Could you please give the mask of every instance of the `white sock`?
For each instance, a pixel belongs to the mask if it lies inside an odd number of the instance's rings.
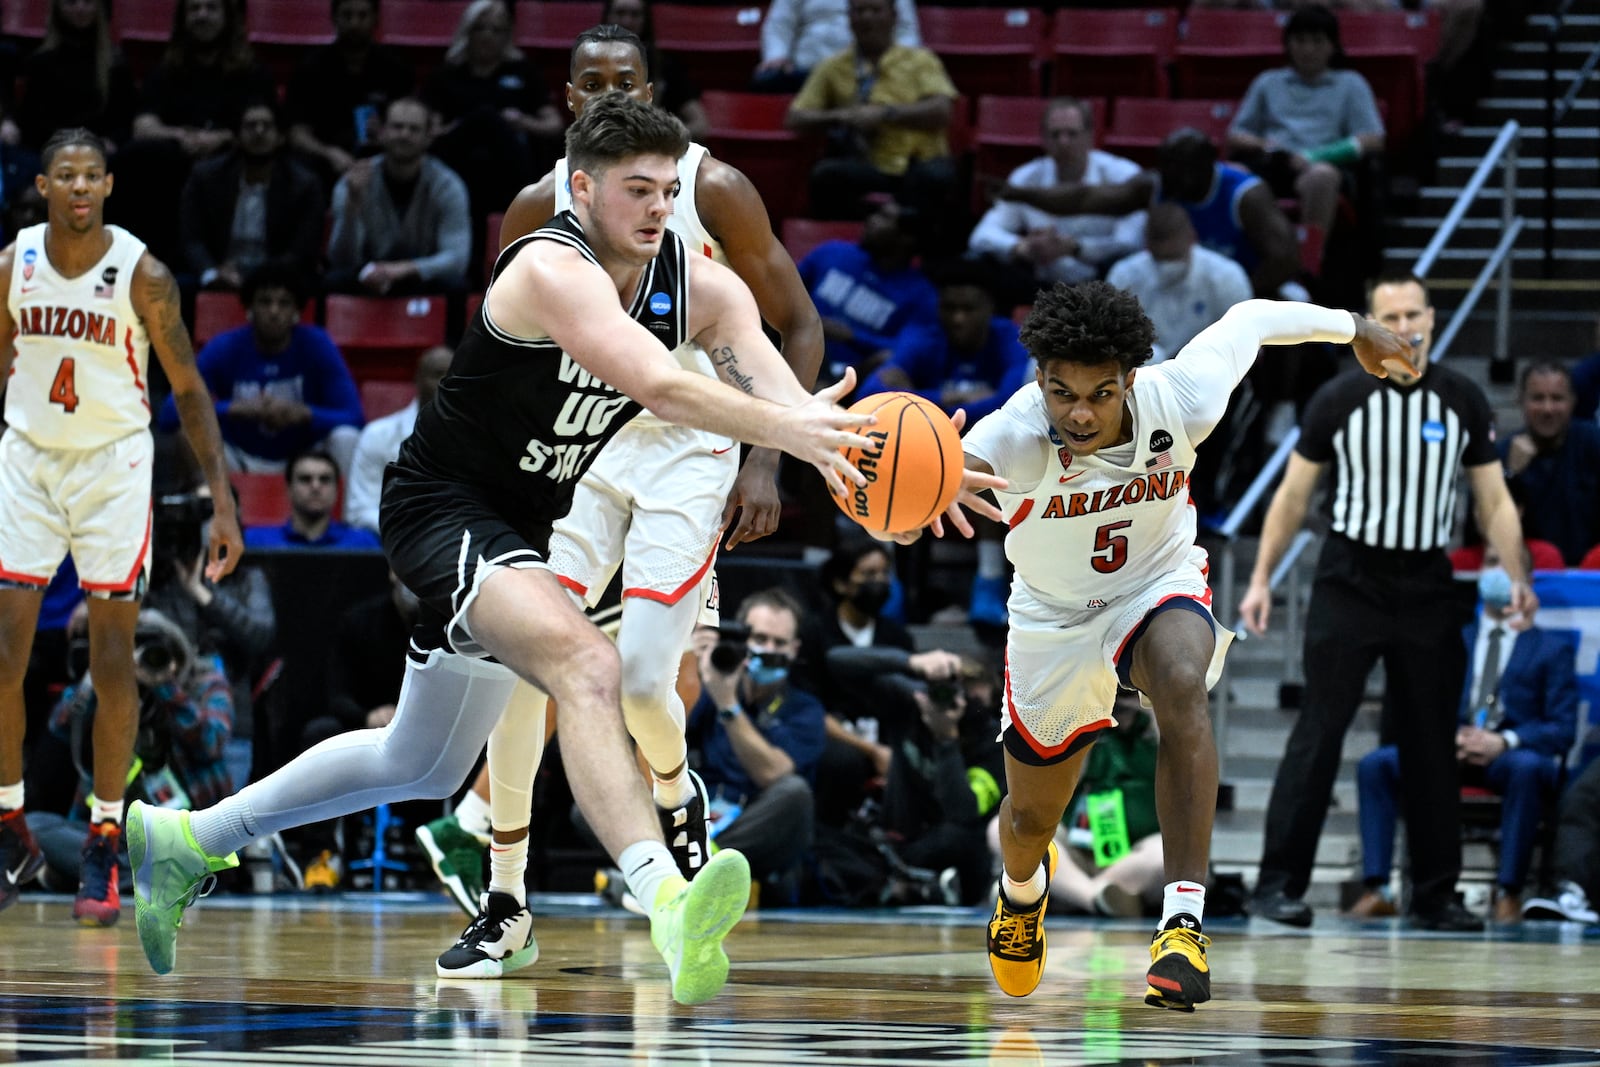
[[[14,784],[6,785],[0,785],[0,810],[12,810],[21,809],[24,805],[24,783],[20,781]]]
[[[524,836],[521,840],[513,843],[490,842],[490,880],[488,888],[491,892],[499,892],[511,895],[521,904],[525,905],[526,901],[524,882],[528,853],[528,837]]]
[[[1166,929],[1170,921],[1179,914],[1185,914],[1192,917],[1198,923],[1203,920],[1205,897],[1205,887],[1198,883],[1180,880],[1168,884],[1164,887],[1163,908],[1159,929]]]
[[[654,913],[660,888],[670,878],[681,877],[675,862],[663,843],[646,839],[630,845],[617,857],[618,865],[624,876],[629,890],[648,913]]]
[[[977,554],[977,576],[981,579],[1003,579],[1005,575],[1005,566],[1004,543],[1000,541],[979,540],[976,546]]]
[[[1046,869],[1042,862],[1027,881],[1020,882],[1013,880],[1007,873],[1003,877],[1003,892],[1008,901],[1017,908],[1025,910],[1030,908],[1042,898],[1048,887]]]
[[[695,790],[686,768],[669,778],[663,778],[656,775],[652,768],[653,796],[656,806],[669,811],[685,806],[694,795]]]
[[[91,810],[90,823],[92,827],[108,821],[120,826],[123,820],[124,808],[124,801],[120,798],[114,802],[103,801],[97,797],[91,797]]]
[[[462,829],[482,839],[486,840],[490,838],[492,829],[489,803],[477,794],[476,790],[469,790],[455,808],[454,814]]]

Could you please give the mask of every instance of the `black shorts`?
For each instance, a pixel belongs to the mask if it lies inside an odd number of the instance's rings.
[[[457,482],[429,477],[391,463],[385,472],[380,508],[380,537],[392,570],[421,601],[422,611],[412,642],[413,655],[439,648],[467,656],[484,657],[487,653],[472,639],[464,618],[484,579],[499,568],[546,568],[552,521],[511,514],[482,489]]]

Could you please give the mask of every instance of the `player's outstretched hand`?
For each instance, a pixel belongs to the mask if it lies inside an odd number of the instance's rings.
[[[225,510],[218,508],[214,513],[210,523],[210,532],[205,573],[207,579],[215,583],[235,569],[244,550],[242,535],[236,514],[230,504]]]
[[[873,449],[873,441],[850,429],[875,424],[876,417],[868,413],[849,412],[840,407],[838,401],[854,390],[856,382],[854,368],[847,368],[840,381],[819,391],[804,402],[784,410],[775,429],[775,438],[782,450],[816,467],[824,478],[830,491],[837,496],[846,496],[845,479],[859,486],[866,484],[866,479],[839,451],[845,448]]]
[[[1417,379],[1415,363],[1416,355],[1409,343],[1374,321],[1356,315],[1357,329],[1352,342],[1352,349],[1364,370],[1378,378],[1387,378],[1393,375],[1402,383]]]
[[[992,473],[968,468],[963,470],[961,490],[942,515],[934,517],[927,527],[937,537],[944,537],[946,519],[959,533],[968,538],[975,537],[975,532],[964,511],[969,510],[997,522],[1004,522],[1004,517],[998,506],[977,494],[984,490],[1005,490],[1009,485],[1005,479]],[[874,537],[900,544],[911,544],[920,538],[924,527],[896,534],[873,533]],[[957,409],[950,418],[958,432],[964,428],[966,420],[964,409]]]

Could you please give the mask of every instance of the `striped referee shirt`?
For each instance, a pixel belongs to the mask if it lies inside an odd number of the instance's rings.
[[[1453,532],[1459,478],[1463,469],[1499,462],[1494,445],[1490,404],[1480,388],[1469,379],[1442,366],[1431,366],[1419,383],[1407,388],[1356,369],[1325,384],[1307,404],[1296,449],[1309,462],[1333,465],[1332,531],[1364,545],[1385,550],[1426,551],[1445,549]]]

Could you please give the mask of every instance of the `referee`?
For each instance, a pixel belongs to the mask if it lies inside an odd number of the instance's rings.
[[[1303,703],[1276,776],[1267,811],[1263,852],[1252,914],[1297,926],[1310,926],[1313,911],[1304,901],[1344,742],[1375,662],[1383,660],[1399,756],[1412,879],[1411,922],[1423,929],[1475,931],[1484,927],[1454,893],[1461,866],[1458,780],[1455,753],[1456,713],[1467,664],[1461,612],[1447,555],[1456,510],[1458,475],[1466,470],[1479,524],[1513,578],[1512,611],[1520,628],[1530,624],[1538,603],[1528,583],[1521,527],[1492,439],[1490,405],[1478,385],[1449,369],[1427,364],[1435,316],[1422,281],[1411,274],[1381,278],[1369,292],[1369,316],[1412,343],[1413,373],[1394,373],[1387,379],[1347,372],[1322,387],[1306,405],[1299,442],[1268,510],[1241,615],[1252,633],[1265,633],[1270,610],[1269,578],[1301,525],[1320,472],[1333,464],[1332,524],[1319,561],[1306,620]]]

